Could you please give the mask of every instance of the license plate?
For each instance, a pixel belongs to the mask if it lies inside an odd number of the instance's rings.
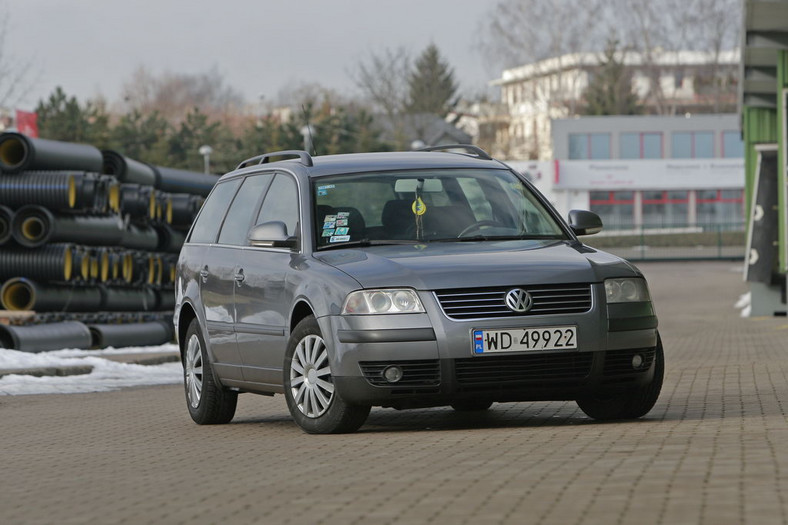
[[[575,326],[554,326],[550,327],[519,328],[500,330],[472,330],[473,354],[484,354],[531,351],[577,349],[577,335]]]

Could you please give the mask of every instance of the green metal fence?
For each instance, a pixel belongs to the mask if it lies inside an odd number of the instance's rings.
[[[746,242],[746,230],[743,222],[735,223],[692,225],[645,225],[637,227],[606,227],[601,233],[594,236],[583,237],[582,241],[590,246],[610,252],[632,261],[685,260],[740,260],[744,258]]]

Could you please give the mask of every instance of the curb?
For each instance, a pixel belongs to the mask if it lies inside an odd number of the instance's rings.
[[[86,375],[91,373],[94,367],[89,365],[72,365],[68,366],[60,366],[8,369],[0,369],[0,378],[11,375],[24,375],[36,377],[61,377],[79,375]],[[139,354],[126,354],[101,356],[102,358],[117,362],[147,366],[153,366],[167,363],[180,361],[180,356],[175,353],[169,353],[165,354],[155,354],[151,355]]]
[[[61,377],[79,375],[85,375],[90,374],[93,370],[93,366],[86,365],[84,366],[73,366],[51,367],[46,367],[22,369],[14,369],[0,370],[0,378],[10,375],[24,375],[38,377]]]

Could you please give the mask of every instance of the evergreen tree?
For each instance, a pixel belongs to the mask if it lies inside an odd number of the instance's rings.
[[[584,111],[585,115],[633,115],[641,112],[637,96],[632,90],[631,75],[626,69],[623,63],[619,58],[618,41],[614,39],[609,39],[599,65],[585,92],[586,105]]]
[[[408,113],[430,113],[445,116],[450,109],[452,100],[457,91],[457,85],[455,81],[453,69],[449,65],[441,56],[437,46],[430,44],[422,53],[415,62],[415,67],[410,74],[408,79],[409,93],[406,109]]]
[[[41,138],[70,142],[90,144],[100,148],[106,148],[109,144],[109,120],[102,103],[87,102],[83,108],[74,96],[69,98],[61,87],[57,87],[46,102],[41,100],[35,110],[38,116],[38,125]]]
[[[123,116],[110,132],[112,148],[131,158],[157,165],[164,165],[168,160],[169,145],[168,138],[172,132],[172,128],[166,120],[156,111],[150,114],[144,115],[138,110],[134,110]]]

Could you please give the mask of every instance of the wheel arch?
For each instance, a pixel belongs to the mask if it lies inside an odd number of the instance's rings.
[[[180,310],[178,320],[178,329],[177,338],[182,361],[183,358],[184,350],[184,345],[186,333],[192,321],[197,318],[196,312],[190,303],[184,303]]]
[[[306,300],[300,299],[294,306],[291,312],[289,327],[289,333],[292,333],[296,326],[305,318],[311,315],[315,316],[315,312],[311,305]]]

